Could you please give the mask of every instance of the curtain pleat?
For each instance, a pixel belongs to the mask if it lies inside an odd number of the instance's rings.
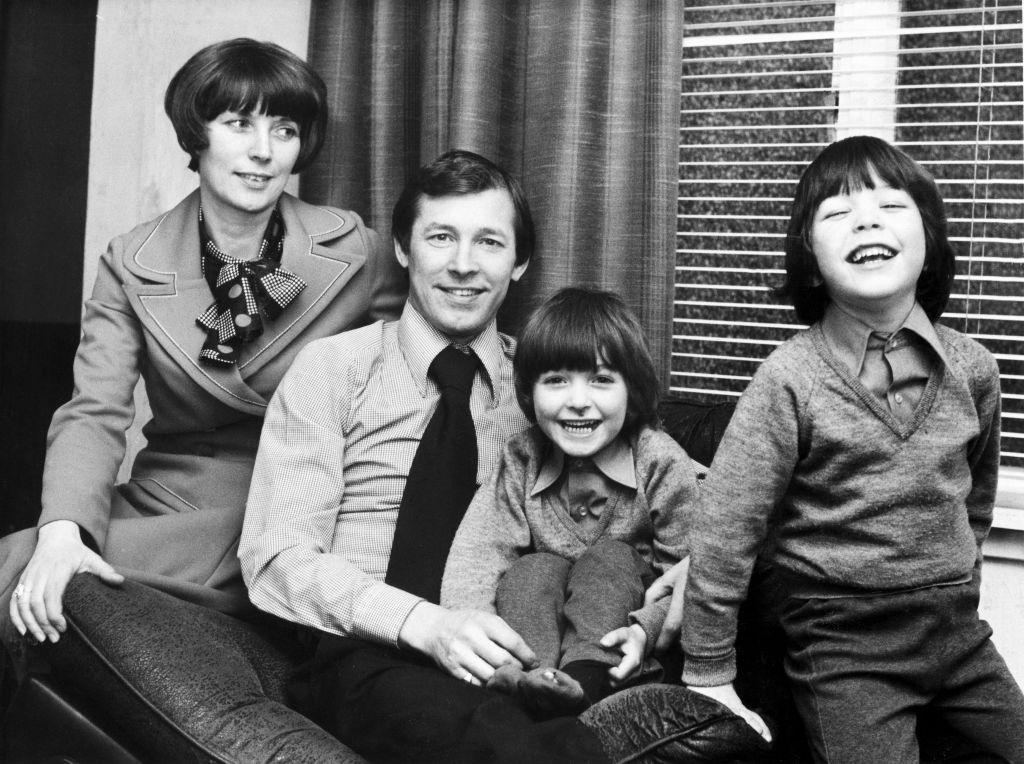
[[[309,58],[328,83],[332,118],[324,154],[303,176],[302,193],[308,200],[354,208],[387,236],[392,205],[409,173],[449,148],[472,149],[498,162],[520,178],[533,208],[539,235],[539,251],[526,276],[511,292],[500,317],[503,329],[514,333],[529,310],[561,286],[584,285],[616,290],[638,312],[666,380],[671,346],[675,244],[682,15],[682,0],[641,2],[637,0],[409,0],[313,0]]]

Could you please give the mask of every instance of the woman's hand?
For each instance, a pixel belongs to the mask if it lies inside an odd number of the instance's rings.
[[[676,643],[679,637],[683,618],[683,604],[690,557],[686,557],[654,581],[645,593],[645,605],[649,605],[666,596],[671,595],[672,599],[664,622],[655,644],[655,651],[662,652]]]
[[[771,734],[767,725],[758,714],[746,708],[736,693],[732,683],[708,687],[688,686],[690,690],[700,693],[717,701],[742,718],[763,738],[770,743],[771,739]]]
[[[37,543],[33,554],[23,572],[10,602],[10,618],[22,636],[29,632],[39,643],[47,639],[55,643],[66,629],[66,622],[63,616],[62,599],[68,583],[75,574],[81,572],[93,573],[108,584],[121,584],[125,578],[82,542],[78,524],[68,520],[58,520],[46,524],[39,529]]]
[[[601,637],[600,644],[605,647],[618,647],[623,654],[623,658],[618,665],[609,669],[612,687],[619,687],[634,676],[639,670],[645,654],[646,634],[638,624],[631,624],[630,626],[618,628]]]

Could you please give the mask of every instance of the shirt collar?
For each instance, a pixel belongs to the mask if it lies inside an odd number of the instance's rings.
[[[636,490],[637,486],[632,446],[624,439],[620,437],[589,459],[599,471],[607,478],[628,488]],[[548,452],[539,472],[531,496],[535,496],[547,489],[559,479],[565,469],[565,455],[558,447],[550,446]]]
[[[869,338],[874,329],[860,319],[845,311],[833,302],[828,302],[820,325],[823,333],[832,351],[854,374],[858,374],[862,366]],[[919,337],[932,349],[943,364],[948,366],[948,361],[934,327],[919,303],[915,302],[910,312],[897,331],[904,330],[910,331]]]
[[[398,332],[399,344],[421,396],[427,396],[427,379],[429,367],[436,355],[453,342],[428,322],[410,303],[406,302],[399,321]],[[493,405],[497,403],[498,392],[493,381],[500,378],[500,370],[504,355],[503,346],[493,318],[480,334],[467,344],[476,354],[485,372],[486,381],[490,385]]]

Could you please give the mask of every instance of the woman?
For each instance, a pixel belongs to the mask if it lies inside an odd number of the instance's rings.
[[[61,601],[70,578],[88,571],[115,585],[125,576],[223,612],[240,613],[250,607],[234,555],[265,407],[298,350],[311,340],[399,313],[403,296],[399,269],[374,232],[353,212],[306,204],[283,192],[288,177],[309,165],[322,145],[326,120],[326,89],[320,77],[301,59],[273,44],[238,38],[212,45],[196,53],[170,81],[164,105],[200,187],[165,214],[115,239],[101,259],[92,297],[86,304],[74,370],[75,394],[55,415],[49,430],[39,527],[0,539],[0,604],[19,634],[56,643],[66,626]],[[134,411],[133,389],[142,374],[153,415],[142,430],[149,444],[137,455],[129,483],[114,485]],[[21,642],[6,623],[2,632],[7,644]]]

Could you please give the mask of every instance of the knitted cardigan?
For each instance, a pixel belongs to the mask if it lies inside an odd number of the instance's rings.
[[[901,423],[829,349],[819,324],[783,343],[761,366],[741,398],[711,467],[694,531],[682,636],[686,662],[683,681],[697,685],[719,685],[735,678],[734,646],[738,608],[746,593],[755,559],[762,551],[783,576],[799,583],[796,596],[865,595],[969,580],[980,561],[980,546],[990,528],[999,463],[1000,390],[996,362],[978,343],[940,324],[935,327],[950,364],[934,368],[911,422]]]
[[[637,491],[624,490],[611,498],[591,536],[564,509],[544,499],[548,492],[530,496],[549,446],[546,438],[536,425],[511,439],[504,449],[500,463],[477,493],[464,517],[450,551],[442,587],[441,604],[447,607],[495,612],[496,589],[500,578],[520,556],[533,552],[551,552],[574,562],[598,539],[616,539],[629,544],[661,574],[688,554],[688,533],[697,503],[696,467],[683,449],[666,433],[644,427],[632,443],[637,483]],[[647,634],[647,650],[652,649],[667,613],[668,597],[630,613],[630,622],[638,623]]]

